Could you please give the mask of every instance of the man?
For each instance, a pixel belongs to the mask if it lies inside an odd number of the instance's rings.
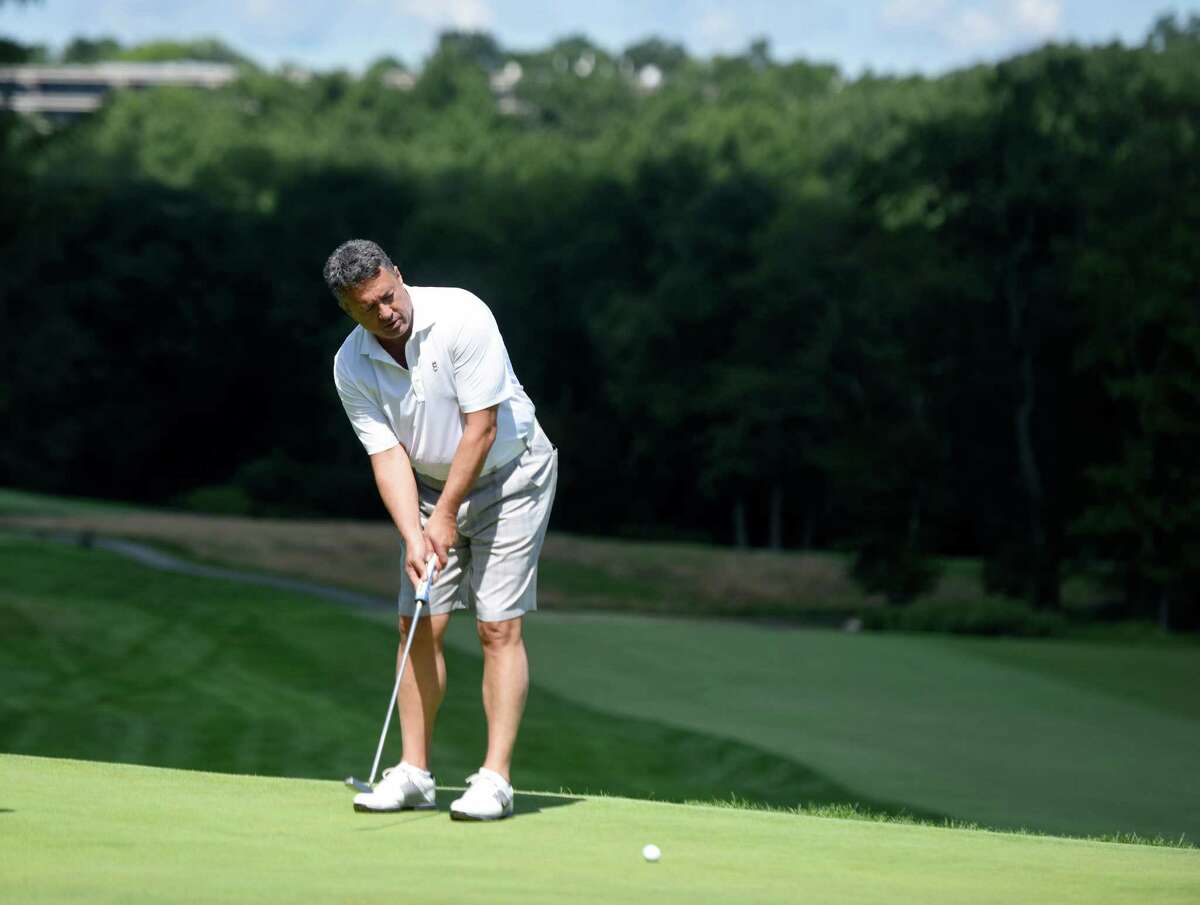
[[[557,452],[535,419],[534,407],[515,375],[493,315],[481,300],[466,290],[405,285],[399,270],[377,244],[356,238],[337,247],[324,266],[324,278],[343,310],[357,323],[334,357],[334,381],[348,417],[368,455],[378,491],[402,539],[404,571],[399,598],[401,650],[413,623],[415,588],[423,576],[428,555],[436,555],[439,573],[431,591],[428,619],[419,619],[397,701],[403,740],[402,761],[385,772],[375,791],[354,796],[355,810],[377,812],[436,807],[436,784],[428,765],[434,722],[447,685],[442,643],[451,611],[474,604],[484,663],[482,690],[489,742],[482,767],[468,778],[468,791],[450,805],[451,819],[492,820],[512,815],[511,757],[528,689],[528,664],[522,638],[523,614],[536,609],[537,564],[556,488]]]

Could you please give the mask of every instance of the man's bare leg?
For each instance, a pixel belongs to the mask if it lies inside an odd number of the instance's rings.
[[[420,618],[409,655],[409,662],[402,679],[397,704],[403,740],[403,760],[422,769],[429,769],[430,751],[436,715],[445,694],[447,682],[443,643],[450,613]],[[412,621],[411,617],[401,617],[401,636],[397,656],[397,670]]]
[[[528,663],[522,636],[523,617],[497,622],[476,621],[483,653],[484,665],[482,688],[483,703],[488,723],[488,751],[483,766],[498,773],[511,783],[510,771],[513,750],[528,691],[529,679]]]

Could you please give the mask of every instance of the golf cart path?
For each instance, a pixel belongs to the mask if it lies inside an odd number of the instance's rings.
[[[185,575],[223,579],[302,593],[347,606],[376,610],[391,608],[394,604],[391,598],[362,593],[309,581],[247,570],[207,565],[186,560],[141,543],[84,532],[54,532],[18,532],[34,538],[111,552],[151,568]]]

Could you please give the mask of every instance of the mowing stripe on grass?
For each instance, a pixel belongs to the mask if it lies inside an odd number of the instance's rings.
[[[1200,785],[1193,780],[1200,743],[1200,721],[1133,698],[1052,676],[1043,668],[1024,670],[1012,659],[1003,663],[942,636],[853,634],[824,630],[774,629],[711,621],[546,612],[526,619],[525,638],[538,681],[560,694],[595,707],[747,743],[808,766],[869,800],[898,803],[996,827],[1091,835],[1125,832],[1200,840]],[[1143,658],[1140,666],[1149,673],[1165,662],[1161,681],[1169,682],[1180,670],[1165,656]],[[473,643],[471,626],[459,624],[447,636],[466,649]],[[1191,649],[1179,649],[1176,657],[1193,657]],[[1055,641],[1042,648],[1050,658]]]

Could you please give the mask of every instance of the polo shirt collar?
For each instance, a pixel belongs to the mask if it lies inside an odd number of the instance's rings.
[[[436,317],[436,306],[429,298],[425,296],[419,287],[406,286],[413,304],[414,334],[426,330],[434,324]]]
[[[430,328],[436,321],[436,309],[431,300],[423,297],[418,287],[406,285],[413,305],[413,330],[410,342],[420,333]],[[360,353],[366,355],[372,359],[394,366],[400,366],[383,347],[375,336],[360,326],[362,337],[360,344]]]

